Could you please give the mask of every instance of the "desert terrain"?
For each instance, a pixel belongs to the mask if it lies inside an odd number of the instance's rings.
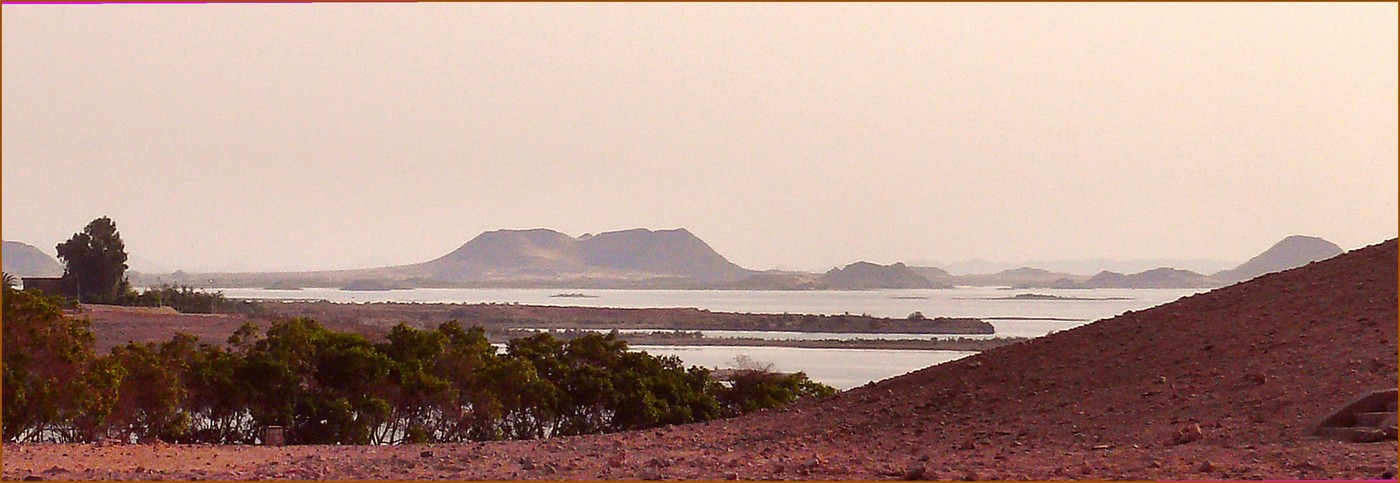
[[[1324,261],[980,354],[851,390],[827,399],[728,420],[634,432],[531,441],[365,447],[223,447],[163,445],[5,445],[4,478],[85,479],[1103,479],[1395,479],[1397,442],[1356,443],[1324,440],[1309,435],[1316,422],[1367,390],[1396,387],[1397,337],[1396,241],[1392,240]]]

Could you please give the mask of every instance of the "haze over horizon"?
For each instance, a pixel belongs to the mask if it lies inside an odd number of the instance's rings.
[[[257,271],[365,268],[425,261],[446,254],[481,232],[506,228],[551,228],[573,236],[632,228],[686,228],[741,267],[821,271],[856,261],[1158,259],[1244,261],[1288,235],[1312,234],[1351,250],[1397,236],[1399,185],[1396,4],[881,4],[755,5],[469,4],[311,5],[3,5],[3,75],[3,238],[32,244],[47,252],[98,215],[114,218],[131,254],[171,268],[205,271]]]

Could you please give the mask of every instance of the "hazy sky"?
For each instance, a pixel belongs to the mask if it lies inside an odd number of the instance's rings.
[[[688,228],[736,263],[752,268],[824,269],[854,261],[1179,257],[1242,261],[1289,234],[1313,234],[1352,249],[1397,235],[1397,5],[1393,4],[1140,4],[706,5],[500,4],[3,6],[3,238],[35,244],[48,251],[96,216],[111,215],[134,254],[176,268],[234,270],[353,268],[422,261],[444,254],[486,229],[548,227],[573,235],[637,227]]]

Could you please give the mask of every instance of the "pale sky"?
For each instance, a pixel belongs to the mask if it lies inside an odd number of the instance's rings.
[[[743,267],[821,270],[855,261],[1202,258],[1240,262],[1291,233],[1321,236],[1350,249],[1397,236],[1397,179],[1397,5],[1389,4],[764,4],[412,4],[3,6],[3,236],[49,251],[96,216],[110,215],[135,255],[186,270],[270,270],[356,268],[416,262],[438,257],[487,229],[548,227],[573,235],[631,228],[687,228]]]

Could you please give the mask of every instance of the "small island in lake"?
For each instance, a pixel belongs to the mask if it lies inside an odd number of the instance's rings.
[[[1042,300],[1065,301],[1099,301],[1132,300],[1132,298],[1126,297],[1076,297],[1047,294],[1023,293],[1008,297],[965,298],[960,298],[960,300]]]
[[[369,279],[353,280],[339,289],[345,291],[380,291],[403,290],[411,289],[411,287],[405,284],[392,281]]]
[[[581,293],[560,293],[556,294],[550,295],[551,298],[598,298],[598,296]]]

